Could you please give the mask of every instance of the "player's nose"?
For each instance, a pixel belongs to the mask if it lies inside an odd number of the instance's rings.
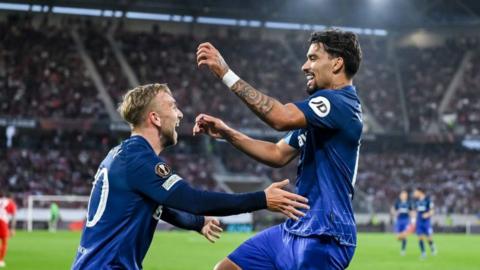
[[[306,73],[307,72],[309,71],[308,62],[308,60],[302,65],[301,70]]]

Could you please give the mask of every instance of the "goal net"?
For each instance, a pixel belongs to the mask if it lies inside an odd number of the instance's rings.
[[[65,195],[30,195],[28,198],[25,220],[27,224],[27,230],[31,232],[35,229],[47,229],[54,231],[57,229],[81,229],[86,215],[89,197],[87,196]]]

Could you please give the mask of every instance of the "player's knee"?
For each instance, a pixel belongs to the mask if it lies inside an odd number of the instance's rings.
[[[215,265],[214,270],[241,270],[241,268],[230,260],[231,259],[225,258],[224,259]]]

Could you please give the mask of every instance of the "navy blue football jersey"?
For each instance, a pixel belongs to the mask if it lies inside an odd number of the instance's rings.
[[[426,218],[423,218],[423,214],[429,212],[432,208],[433,210],[434,205],[433,203],[428,196],[424,198],[424,199],[416,201],[415,206],[417,213],[417,223],[428,222],[429,222],[431,218],[430,217]]]
[[[353,197],[358,161],[361,135],[363,126],[361,106],[354,86],[348,86],[338,90],[319,90],[306,99],[295,104],[304,114],[308,123],[306,128],[291,131],[284,139],[290,146],[300,150],[300,158],[298,166],[296,186],[298,194],[309,199],[310,210],[306,212],[306,216],[297,221],[290,219],[284,224],[284,228],[291,233],[302,236],[323,235],[332,236],[344,245],[356,246],[356,228],[351,201]]]
[[[111,269],[116,267],[127,269],[140,269],[144,257],[152,240],[155,229],[162,212],[161,204],[175,188],[177,183],[181,178],[172,172],[170,167],[157,156],[147,141],[142,136],[133,136],[111,150],[100,165],[95,177],[88,207],[87,218],[77,255],[72,268],[77,269]]]
[[[409,215],[410,211],[413,209],[411,202],[407,200],[408,201],[402,201],[398,199],[395,203],[394,207],[395,211],[396,209],[397,219],[409,219]]]

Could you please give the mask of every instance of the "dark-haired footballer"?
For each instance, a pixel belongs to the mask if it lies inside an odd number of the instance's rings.
[[[437,254],[437,250],[434,243],[433,238],[433,230],[432,226],[431,219],[434,214],[434,204],[429,196],[425,195],[425,190],[422,188],[416,188],[414,191],[413,196],[415,199],[415,210],[417,215],[416,220],[416,233],[418,237],[419,241],[419,245],[421,253],[421,258],[426,258],[426,253],[424,245],[424,241],[427,240],[430,247],[431,252],[432,256]]]
[[[352,80],[359,68],[361,60],[361,50],[356,34],[337,30],[329,30],[313,33],[309,41],[310,46],[302,69],[306,76],[308,97],[298,102],[284,104],[262,93],[240,78],[230,69],[217,49],[210,43],[200,44],[197,50],[197,64],[206,66],[219,78],[261,119],[273,128],[280,131],[289,131],[287,135],[276,144],[251,138],[227,126],[222,120],[208,115],[202,114],[197,117],[194,133],[205,133],[216,138],[224,138],[237,148],[258,161],[274,167],[283,167],[300,154],[296,186],[298,194],[308,198],[310,210],[306,211],[306,215],[298,220],[289,219],[284,223],[265,230],[245,242],[217,265],[216,270],[239,269],[303,269],[345,269],[349,264],[353,256],[356,244],[356,228],[351,201],[353,197],[363,122],[360,102]]]

